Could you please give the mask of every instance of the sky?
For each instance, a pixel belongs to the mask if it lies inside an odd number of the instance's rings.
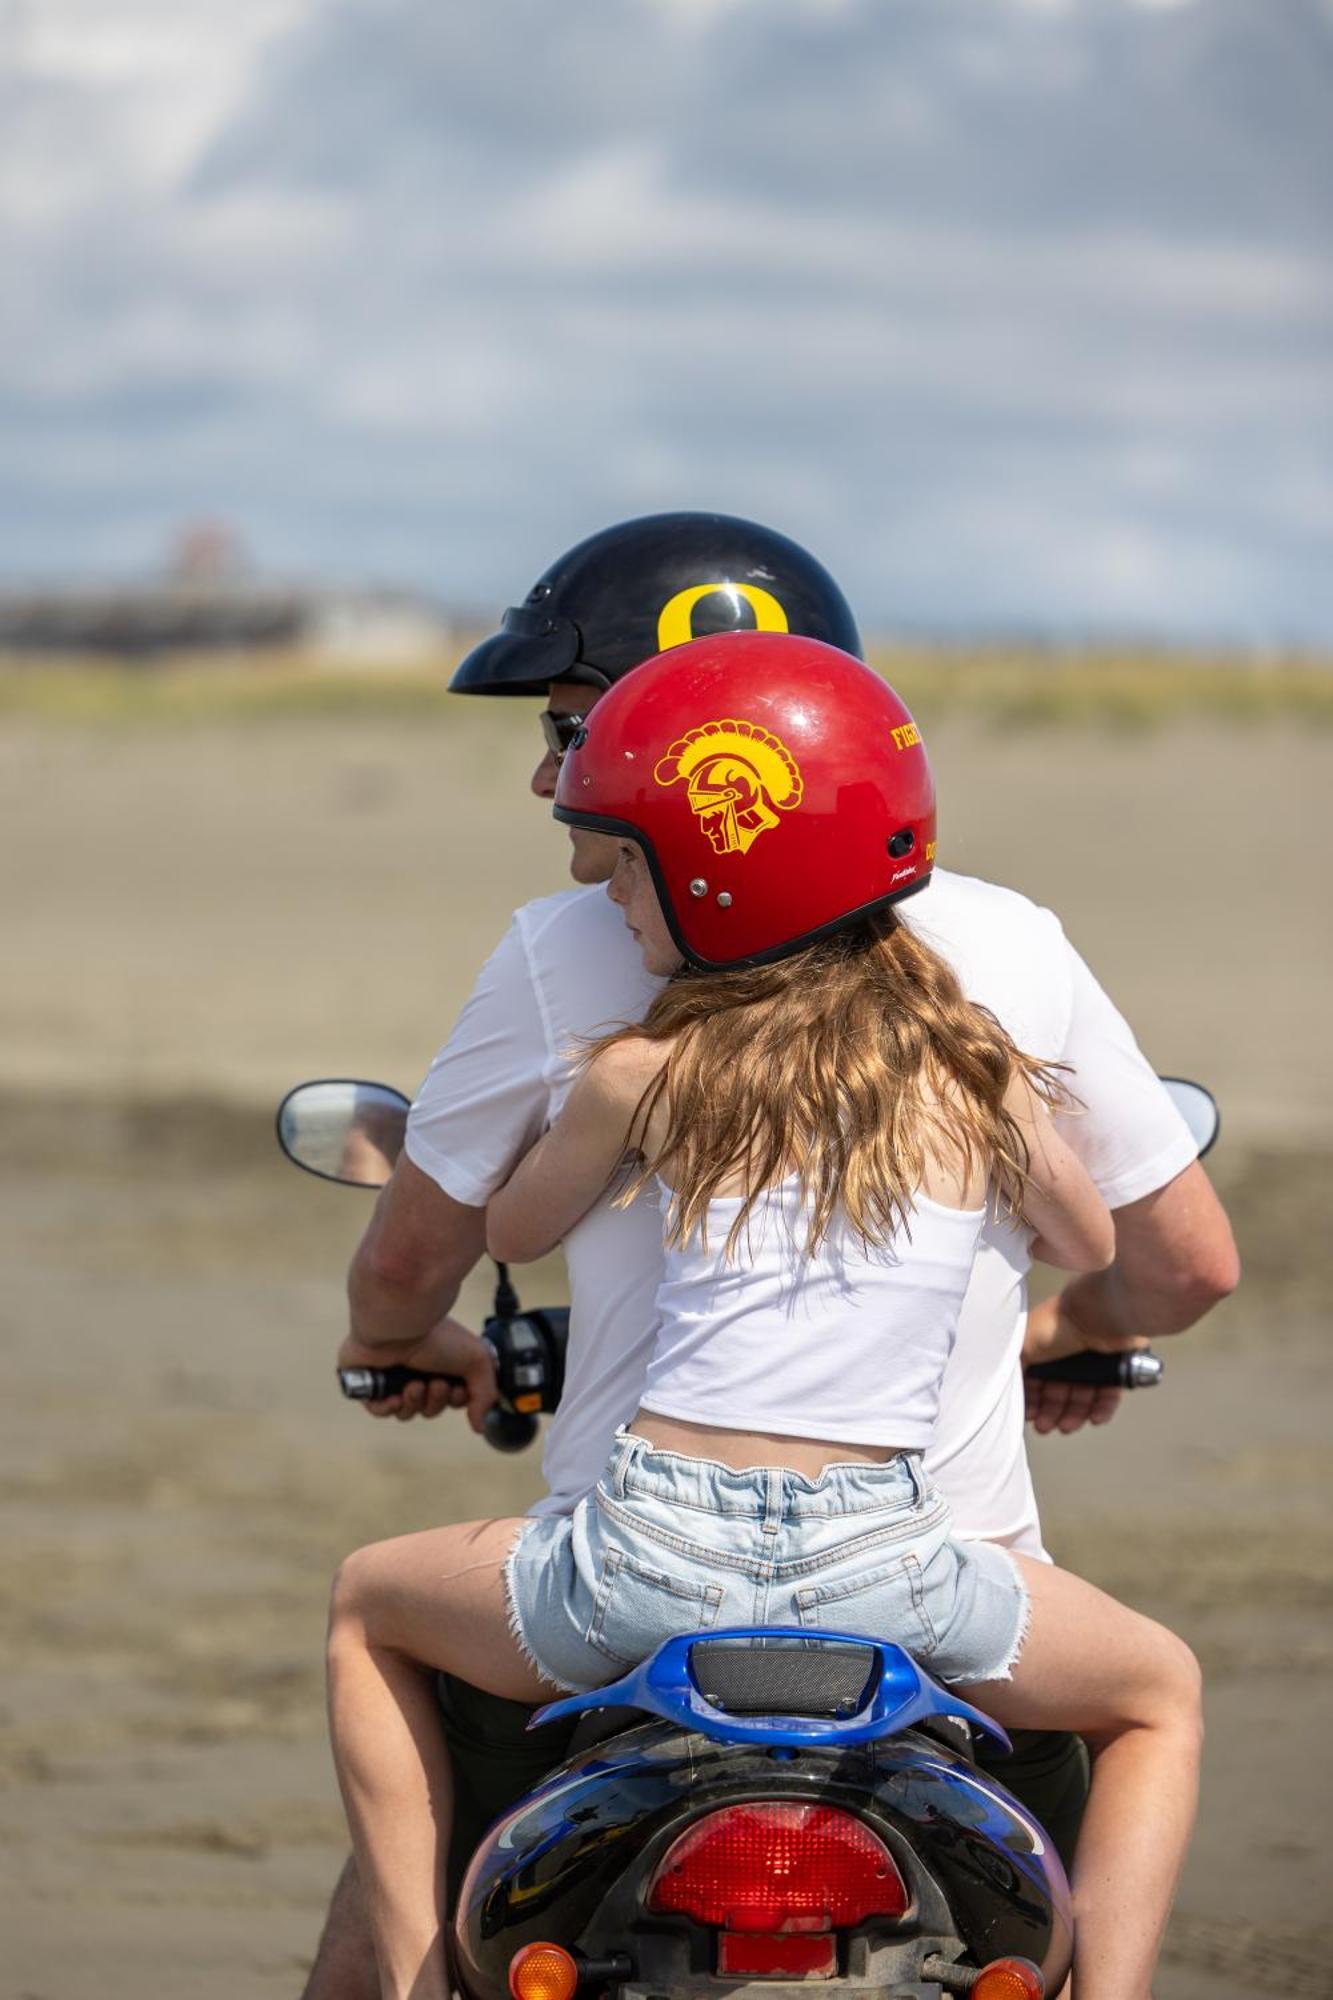
[[[486,613],[518,598],[561,549],[620,516],[690,505],[752,515],[804,541],[835,571],[867,627],[1333,645],[1333,0],[443,0],[0,0],[0,580],[147,574],[189,519],[231,521],[266,574],[410,585]]]

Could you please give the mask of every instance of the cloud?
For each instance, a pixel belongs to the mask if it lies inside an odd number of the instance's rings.
[[[614,0],[506,0],[487,11],[416,0],[230,0],[226,11],[157,0],[42,0],[6,53],[0,96],[12,156],[0,216],[15,245],[0,312],[8,368],[0,386],[1,501],[10,569],[149,563],[181,512],[231,513],[272,565],[406,577],[473,602],[508,601],[559,548],[620,512],[691,503],[756,513],[810,541],[847,582],[868,620],[1333,632],[1333,588],[1310,531],[1333,511],[1325,440],[1333,413],[1331,14],[1324,0],[1196,0],[1168,8],[1127,0]]]

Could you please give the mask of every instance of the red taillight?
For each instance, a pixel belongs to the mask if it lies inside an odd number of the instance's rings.
[[[679,1912],[710,1926],[746,1933],[818,1932],[853,1926],[872,1916],[899,1918],[909,1907],[908,1891],[887,1847],[868,1827],[843,1810],[786,1802],[765,1802],[725,1808],[694,1824],[667,1852],[651,1885],[647,1907],[656,1912]]]

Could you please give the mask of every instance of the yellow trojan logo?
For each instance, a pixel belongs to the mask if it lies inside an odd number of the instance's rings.
[[[798,765],[780,739],[747,720],[729,719],[710,722],[690,731],[675,742],[654,769],[655,781],[664,787],[684,779],[689,803],[716,854],[745,853],[761,833],[779,824],[778,813],[799,806],[804,788]]]
[[[769,592],[752,584],[723,581],[690,586],[676,593],[660,611],[657,630],[658,652],[664,652],[693,638],[693,618],[696,607],[702,599],[717,593],[740,597],[750,606],[755,618],[756,628],[761,631],[786,633],[789,629],[787,617],[781,603]]]

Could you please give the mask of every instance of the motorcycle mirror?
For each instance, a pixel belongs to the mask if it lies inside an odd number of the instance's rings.
[[[1184,1078],[1164,1077],[1162,1081],[1177,1109],[1184,1118],[1195,1140],[1200,1158],[1207,1154],[1217,1140],[1221,1124],[1219,1108],[1211,1092],[1201,1084]]]
[[[403,1146],[410,1101],[400,1092],[386,1085],[359,1079],[326,1079],[309,1081],[293,1088],[283,1099],[276,1114],[276,1136],[283,1153],[296,1165],[315,1176],[346,1185],[378,1189],[387,1182]]]

